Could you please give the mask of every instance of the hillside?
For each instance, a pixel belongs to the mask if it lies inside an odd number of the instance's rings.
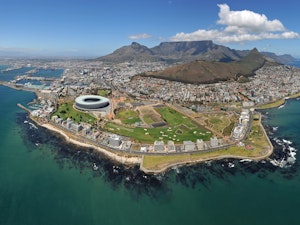
[[[179,63],[189,62],[197,60],[212,61],[219,61],[224,62],[233,61],[241,59],[241,57],[238,52],[234,50],[224,46],[215,44],[211,41],[190,41],[188,42],[163,42],[156,46],[152,48],[148,48],[135,42],[128,46],[124,46],[116,50],[112,53],[108,55],[100,57],[94,60],[98,60],[106,62],[119,63],[133,61],[148,61],[157,62],[176,63],[181,62]]]
[[[162,71],[152,72],[142,74],[142,76],[149,76],[157,78],[196,84],[205,83],[212,83],[220,81],[235,80],[242,76],[245,77],[253,75],[256,70],[260,68],[267,63],[268,64],[278,64],[278,63],[267,61],[265,57],[254,48],[249,54],[239,61],[229,62],[225,63],[225,62],[194,61],[189,63],[175,66],[168,68]]]
[[[170,64],[175,63],[185,63],[195,61],[195,60],[223,62],[229,62],[241,60],[244,57],[251,51],[247,50],[236,50],[220,45],[218,45],[209,40],[203,41],[197,41],[175,42],[163,42],[153,48],[149,48],[134,41],[131,45],[121,47],[112,53],[95,59],[95,60],[99,61],[115,63],[129,62],[136,61],[140,62],[144,61],[155,62],[165,62]],[[293,61],[295,59],[289,55],[278,56],[274,53],[264,52],[263,55],[278,62],[285,63]]]
[[[112,53],[108,55],[101,57],[100,57],[95,60],[98,60],[106,62],[118,63],[134,61],[161,61],[161,59],[153,54],[153,52],[148,48],[135,42],[134,42],[129,46],[124,46],[116,50]]]

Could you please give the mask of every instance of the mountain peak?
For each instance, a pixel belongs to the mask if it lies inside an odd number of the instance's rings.
[[[250,51],[250,53],[253,52],[253,53],[257,52],[258,53],[259,52],[256,47],[254,48]]]
[[[199,60],[207,61],[228,62],[237,61],[242,59],[249,54],[255,58],[255,54],[260,59],[262,54],[255,48],[250,51],[248,50],[241,51],[228,48],[228,47],[220,45],[214,43],[210,40],[204,40],[200,41],[190,41],[168,42],[162,42],[158,45],[154,47],[150,48],[133,41],[130,45],[124,46],[116,50],[112,53],[108,55],[97,58],[96,60],[100,60],[106,62],[110,62],[119,63],[131,61],[138,61],[140,62],[145,61],[174,63],[185,63],[194,61]],[[269,54],[269,58],[275,58]],[[278,61],[276,60],[280,59],[279,57],[274,60]],[[288,59],[287,57],[284,58]]]
[[[137,47],[144,46],[142,45],[137,42],[132,42],[130,46],[133,47]]]

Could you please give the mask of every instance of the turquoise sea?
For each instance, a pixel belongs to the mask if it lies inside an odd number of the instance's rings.
[[[177,168],[158,176],[150,176],[142,173],[136,168],[129,169],[112,163],[101,155],[95,155],[91,149],[78,148],[74,145],[66,144],[61,137],[31,123],[26,114],[15,105],[19,103],[26,104],[35,98],[34,93],[14,90],[6,87],[0,86],[0,220],[0,225],[45,225],[62,224],[141,225],[195,224],[214,225],[240,225],[247,224],[264,225],[299,224],[300,184],[299,154],[294,155],[300,147],[300,101],[294,100],[289,100],[284,107],[263,111],[265,126],[275,146],[275,152],[270,158],[280,162],[288,162],[283,167],[275,166],[268,161],[254,162],[241,162],[237,160],[224,160]],[[99,170],[93,170],[94,163],[98,166]],[[234,163],[234,168],[230,167],[228,163]],[[296,161],[290,160],[294,157]]]

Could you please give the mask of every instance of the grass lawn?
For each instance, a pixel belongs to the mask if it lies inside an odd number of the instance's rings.
[[[155,109],[162,117],[168,124],[170,126],[178,126],[182,124],[191,129],[196,128],[200,128],[205,129],[205,128],[198,125],[189,118],[178,112],[168,107],[160,107],[162,108],[157,108]]]
[[[223,129],[223,135],[228,136],[230,136],[235,124],[235,122],[231,122],[228,126]]]
[[[123,124],[133,124],[137,122],[141,122],[141,121],[137,112],[133,110],[123,110],[119,112],[118,112],[116,116],[116,119],[120,119]]]
[[[145,155],[144,158],[143,164],[144,168],[151,170],[160,170],[171,164],[176,164],[185,163],[191,161],[199,161],[203,160],[203,161],[211,159],[211,158],[220,156],[225,155],[237,155],[239,156],[245,154],[245,148],[234,146],[234,147],[222,150],[211,152],[201,152],[192,154],[174,155],[153,156]]]
[[[161,114],[159,114],[151,107],[152,108],[148,107],[143,107],[139,108],[140,111],[143,116],[143,119],[145,123],[150,125],[154,123],[161,122],[163,121],[160,115]]]
[[[227,114],[223,113],[222,114],[208,115],[208,121],[212,126],[214,130],[225,135],[224,133],[224,131],[226,131],[226,128],[229,127],[228,129],[233,128],[234,127],[230,126],[231,122],[231,118],[229,118]],[[228,137],[228,133],[229,132],[225,132],[227,135]],[[229,136],[231,131],[230,129]]]
[[[97,95],[101,95],[100,96],[106,97],[111,94],[111,90],[103,89],[97,91]]]
[[[197,124],[189,118],[181,114],[176,111],[166,107],[164,107],[157,110],[167,122],[169,124],[165,127],[149,128],[133,127],[129,127],[124,124],[106,123],[105,129],[111,132],[116,133],[120,135],[130,137],[139,142],[144,143],[152,143],[156,140],[161,140],[167,143],[170,139],[176,143],[181,143],[186,140],[195,141],[198,139],[209,140],[212,135],[210,131],[203,127]],[[124,115],[128,114],[132,116],[130,111],[133,111],[128,109],[126,114],[124,111]]]
[[[252,126],[251,130],[246,140],[245,141],[246,144],[251,145],[255,148],[262,148],[269,145],[267,144],[269,144],[264,134],[261,126],[260,125],[260,121],[254,120],[253,119]]]
[[[213,135],[210,133],[206,133],[206,131],[202,131],[196,128],[186,131],[180,130],[183,132],[180,134],[178,134],[177,130],[170,127],[152,128],[145,129],[140,127],[126,127],[125,125],[121,125],[113,123],[107,123],[105,127],[106,130],[120,135],[130,137],[137,141],[141,143],[152,143],[156,140],[163,140],[166,144],[168,140],[172,140],[176,143],[180,143],[185,140],[195,141],[198,139],[208,140]]]
[[[73,102],[67,102],[69,103],[64,103],[58,107],[58,109],[54,114],[53,112],[52,116],[56,115],[61,118],[65,120],[68,118],[70,118],[74,121],[78,123],[83,122],[91,124],[95,123],[97,120],[97,119],[88,113],[85,113],[77,110],[73,108]]]

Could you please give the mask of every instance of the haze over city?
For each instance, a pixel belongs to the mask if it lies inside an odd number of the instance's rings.
[[[48,1],[28,0],[24,1],[18,0],[1,0],[0,24],[1,28],[0,45],[0,56],[73,56],[96,57],[108,54],[121,46],[128,45],[134,41],[147,46],[152,47],[164,41],[184,41],[211,40],[218,44],[224,45],[236,49],[250,49],[257,47],[259,51],[269,51],[278,54],[290,54],[296,58],[300,57],[300,34],[297,17],[300,3],[290,0],[277,2],[269,1],[209,1],[187,0],[160,0],[146,1],[142,0],[88,1],[79,0],[69,1],[62,1],[54,0]]]

